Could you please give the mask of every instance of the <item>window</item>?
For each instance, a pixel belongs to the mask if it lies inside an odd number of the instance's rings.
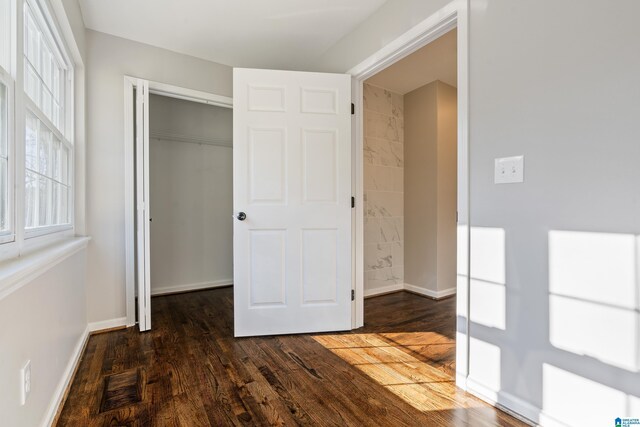
[[[9,156],[8,151],[9,129],[8,100],[8,92],[6,84],[0,81],[0,236],[11,234],[11,229],[9,207]]]
[[[65,224],[70,222],[68,209],[69,205],[69,163],[70,149],[62,142],[37,118],[29,112],[26,117],[25,178],[25,229]]]
[[[12,89],[14,79],[10,72],[12,31],[11,18],[11,0],[0,0],[0,243],[10,242],[14,240],[13,213],[14,206],[13,202],[12,170],[13,160],[10,155],[10,145],[13,134],[13,119],[14,115],[11,111],[13,104]]]
[[[40,11],[32,6],[30,2],[24,2],[24,53],[23,57],[24,71],[24,91],[26,95],[25,130],[25,158],[24,219],[25,236],[29,237],[53,231],[62,226],[71,224],[70,206],[71,190],[70,168],[73,149],[70,141],[66,136],[66,103],[69,93],[68,81],[69,73],[62,53],[56,44],[54,35]]]
[[[28,240],[37,237],[73,229],[73,174],[72,101],[73,69],[53,17],[43,0],[0,0],[0,258],[4,259],[21,253]]]
[[[11,38],[11,32],[12,28],[11,21],[11,0],[0,0],[0,68],[7,72],[10,68]]]
[[[56,49],[51,46],[52,35],[45,36],[46,32],[42,31],[36,23],[36,19],[29,4],[25,2],[24,27],[24,80],[26,93],[39,109],[59,131],[63,130],[62,122],[63,118],[62,111],[63,90],[64,83],[61,78],[64,73],[64,69],[59,58],[61,54],[53,55]],[[49,29],[45,27],[45,31]]]

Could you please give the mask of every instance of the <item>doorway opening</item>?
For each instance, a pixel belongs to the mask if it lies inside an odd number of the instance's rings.
[[[127,327],[137,323],[141,332],[151,329],[151,296],[186,292],[209,288],[233,285],[232,198],[232,102],[230,98],[125,76],[125,141],[126,261]]]
[[[418,395],[434,380],[453,387],[455,380],[456,347],[457,233],[457,149],[458,145],[457,66],[457,29],[453,28],[414,52],[364,80],[362,112],[363,128],[363,270],[364,328],[356,332],[365,334],[371,346],[370,355],[376,359],[375,369],[370,366],[363,367],[373,378],[378,378],[381,370],[402,382],[402,391],[390,386],[391,391],[401,393],[411,388]],[[407,312],[397,313],[394,323],[379,317],[380,307],[394,305],[414,308]],[[406,363],[422,367],[415,372],[407,376]],[[362,345],[354,340],[354,353]],[[411,399],[411,404],[420,405],[420,400]]]

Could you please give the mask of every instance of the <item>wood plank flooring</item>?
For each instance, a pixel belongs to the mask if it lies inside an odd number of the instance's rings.
[[[152,298],[153,330],[142,335],[134,328],[94,335],[90,339],[58,421],[57,426],[221,426],[225,425],[276,426],[314,425],[323,426],[525,426],[521,422],[457,389],[453,378],[455,355],[455,298],[437,302],[404,292],[369,299],[365,301],[365,328],[343,333],[233,339],[233,315],[232,288],[224,288]]]

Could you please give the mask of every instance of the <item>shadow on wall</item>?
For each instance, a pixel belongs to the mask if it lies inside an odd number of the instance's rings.
[[[640,270],[639,237],[632,234],[601,233],[553,230],[548,233],[548,251],[549,273],[547,307],[534,307],[535,313],[548,313],[548,337],[538,349],[534,338],[525,360],[514,366],[513,357],[507,361],[501,351],[513,352],[514,333],[520,333],[520,329],[508,324],[507,308],[513,310],[519,293],[515,286],[509,287],[506,282],[506,250],[507,236],[504,229],[471,227],[471,324],[469,385],[475,390],[490,399],[509,407],[524,405],[528,417],[542,425],[597,426],[613,425],[616,417],[640,417]],[[541,408],[534,408],[512,394],[503,392],[507,379],[510,391],[526,380],[525,370],[538,376],[539,383],[524,384],[524,388],[536,393],[539,387]],[[519,301],[521,311],[529,302]]]
[[[635,384],[640,386],[640,333],[638,265],[640,260],[638,252],[638,236],[625,234],[561,231],[549,231],[549,341],[555,348],[590,359],[595,369],[586,371],[596,373],[607,367],[613,367],[612,371],[627,370],[627,375],[619,371],[616,376],[636,375]],[[564,422],[575,422],[581,425],[613,425],[612,420],[618,417],[640,417],[640,399],[631,393],[639,393],[638,387],[632,390],[623,386],[622,382],[603,384],[564,367],[560,368],[552,363],[544,363],[542,371],[543,379],[543,415]]]

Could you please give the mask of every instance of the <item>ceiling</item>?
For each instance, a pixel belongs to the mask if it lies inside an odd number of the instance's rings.
[[[457,31],[455,28],[417,51],[397,62],[365,81],[371,84],[403,95],[411,91],[434,81],[439,80],[457,88]]]
[[[355,28],[387,1],[384,0],[140,0],[79,0],[86,28],[231,66],[263,68],[298,69],[307,65]]]

